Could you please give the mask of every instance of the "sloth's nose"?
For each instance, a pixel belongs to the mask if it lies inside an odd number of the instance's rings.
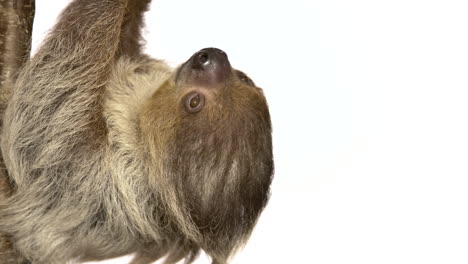
[[[219,49],[215,48],[205,48],[194,54],[192,64],[193,68],[201,70],[209,70],[210,68],[219,67],[226,67],[229,62],[227,56],[225,52]]]
[[[214,81],[220,81],[224,80],[228,77],[231,72],[231,66],[226,53],[220,49],[214,48],[206,48],[199,51],[192,56],[191,61],[191,65],[193,69],[198,71],[202,71],[201,75],[207,75],[206,77]]]
[[[203,51],[198,51],[194,56],[192,66],[196,69],[200,69],[202,70],[207,68],[210,64],[213,56],[210,56],[209,52]]]

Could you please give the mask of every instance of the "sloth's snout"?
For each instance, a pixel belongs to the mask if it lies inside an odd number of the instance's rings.
[[[190,86],[195,85],[201,85],[208,88],[222,87],[224,82],[226,82],[233,73],[227,54],[222,50],[215,48],[205,48],[195,53],[183,64],[179,68],[176,73],[175,80],[179,83]]]
[[[230,68],[230,64],[225,52],[219,49],[215,48],[206,48],[199,51],[193,55],[191,59],[193,68],[199,70],[222,70],[226,68]]]
[[[220,49],[214,48],[205,48],[195,53],[189,60],[187,66],[191,68],[194,80],[200,81],[209,84],[213,84],[225,81],[228,78],[232,71],[231,66],[226,53]]]

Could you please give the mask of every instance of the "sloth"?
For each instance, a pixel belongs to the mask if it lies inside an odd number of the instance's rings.
[[[210,256],[214,264],[226,264],[239,247],[245,244],[269,198],[273,169],[271,126],[269,111],[263,92],[245,73],[232,67],[225,52],[215,48],[206,48],[199,51],[178,67],[172,68],[161,60],[153,59],[142,53],[141,34],[143,12],[147,10],[150,0],[75,0],[64,10],[55,26],[34,57],[22,68],[14,82],[3,118],[1,149],[12,187],[12,194],[0,201],[0,232],[8,234],[16,251],[30,263],[37,264],[93,261],[134,254],[133,264],[150,263],[163,257],[168,264],[184,260],[191,264],[202,250]]]

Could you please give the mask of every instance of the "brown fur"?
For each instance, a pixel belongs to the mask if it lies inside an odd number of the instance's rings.
[[[233,68],[224,82],[208,87],[192,82],[189,72],[181,70],[183,65],[174,70],[164,63],[141,54],[140,21],[149,1],[123,0],[75,0],[64,12],[50,35],[33,59],[20,73],[4,116],[1,147],[15,192],[0,202],[0,230],[10,235],[16,249],[32,263],[64,263],[71,260],[77,261],[100,260],[137,252],[133,264],[143,264],[166,256],[166,263],[174,263],[184,258],[190,264],[202,249],[213,258],[213,263],[224,264],[247,239],[267,201],[273,170],[270,120],[266,101],[260,89]],[[182,102],[185,95],[194,90],[206,94],[206,105],[199,113],[187,112]]]

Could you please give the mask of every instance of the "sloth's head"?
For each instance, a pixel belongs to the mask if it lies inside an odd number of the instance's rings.
[[[160,194],[171,214],[171,220],[184,233],[188,233],[188,239],[195,239],[207,251],[215,255],[227,255],[248,237],[260,213],[266,204],[273,172],[273,165],[270,118],[267,103],[262,92],[246,74],[231,67],[226,53],[216,48],[207,48],[196,53],[176,70],[171,78],[156,91],[146,105],[140,123],[144,140],[153,161],[155,170],[155,188]]]

